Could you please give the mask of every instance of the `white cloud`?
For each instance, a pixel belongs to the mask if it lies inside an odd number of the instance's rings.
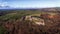
[[[0,2],[0,6],[7,6],[7,2]]]

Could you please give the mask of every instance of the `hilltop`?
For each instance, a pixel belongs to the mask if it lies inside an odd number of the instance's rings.
[[[9,10],[5,9],[7,10],[4,9],[0,10],[0,34],[60,34],[60,8],[58,7],[56,8],[47,8],[33,9],[18,9],[14,10],[16,9],[12,10]]]

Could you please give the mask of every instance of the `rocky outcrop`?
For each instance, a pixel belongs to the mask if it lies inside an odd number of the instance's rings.
[[[33,21],[35,24],[40,25],[45,25],[44,19],[38,18],[39,16],[38,17],[30,16],[25,16],[25,18],[24,16],[22,20],[26,20]]]

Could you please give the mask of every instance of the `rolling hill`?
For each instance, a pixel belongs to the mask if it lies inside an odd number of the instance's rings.
[[[60,34],[60,8],[58,7],[54,7],[52,8],[47,8],[33,9],[13,9],[15,10],[11,9],[7,9],[9,10],[6,9],[7,10],[4,9],[1,10],[0,8],[0,34]]]

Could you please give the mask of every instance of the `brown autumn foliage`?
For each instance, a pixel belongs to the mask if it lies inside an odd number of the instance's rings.
[[[45,26],[33,24],[35,22],[32,22],[28,20],[21,21],[19,20],[14,21],[16,20],[10,20],[6,22],[3,24],[4,26],[7,30],[8,31],[4,33],[7,34],[60,34],[60,15],[59,14],[55,15],[52,15],[52,18],[51,15],[47,14],[41,14],[40,18],[44,19],[46,25]]]

